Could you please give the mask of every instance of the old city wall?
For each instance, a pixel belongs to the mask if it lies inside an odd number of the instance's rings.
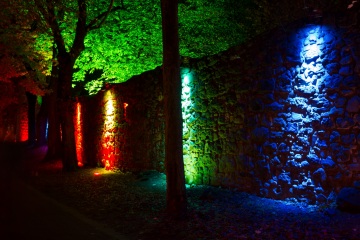
[[[184,59],[182,66],[182,77],[183,81],[182,100],[184,126],[183,131],[185,176],[188,184],[206,184],[237,189],[276,199],[295,199],[312,203],[325,202],[343,187],[353,185],[360,177],[360,37],[358,17],[348,13],[345,17],[333,15],[315,21],[300,21],[261,36],[248,43],[216,55],[199,59]],[[155,169],[163,172],[164,150],[164,120],[162,94],[161,68],[130,79],[127,83],[110,85],[94,97],[80,99],[83,111],[83,147],[86,153],[85,162],[107,164],[130,170]],[[104,110],[107,105],[116,106],[113,110]],[[115,123],[105,122],[114,116]]]

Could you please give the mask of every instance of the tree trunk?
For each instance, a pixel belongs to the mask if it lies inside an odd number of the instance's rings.
[[[182,218],[186,216],[187,205],[185,183],[183,157],[182,134],[181,90],[180,63],[178,29],[178,0],[161,0],[163,36],[163,77],[165,112],[165,163],[167,179],[167,211],[170,216],[176,218]]]
[[[75,141],[74,130],[74,125],[73,118],[74,114],[73,103],[71,95],[72,84],[72,80],[74,61],[67,52],[63,54],[59,54],[58,58],[59,62],[59,94],[60,120],[61,128],[62,132],[63,154],[62,158],[63,168],[64,171],[73,171],[77,169],[77,161]]]
[[[48,148],[47,153],[44,160],[49,161],[60,158],[62,155],[61,139],[60,128],[59,115],[57,102],[58,76],[58,71],[57,67],[53,67],[52,72],[50,83],[50,88],[52,92],[46,97],[48,102],[47,104],[48,120],[48,137],[47,135]]]
[[[36,102],[37,98],[36,95],[34,95],[28,92],[26,92],[26,94],[28,102],[28,144],[32,146],[33,145],[35,144],[36,140],[36,118],[35,114]]]

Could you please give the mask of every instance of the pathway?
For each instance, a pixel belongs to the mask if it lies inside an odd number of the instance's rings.
[[[126,239],[112,230],[101,224],[85,217],[76,211],[46,196],[25,183],[18,177],[17,167],[22,157],[22,146],[15,144],[1,144],[0,149],[0,232],[0,239],[5,240],[29,240],[33,239],[40,240],[80,240],[84,239],[89,240],[105,240]]]

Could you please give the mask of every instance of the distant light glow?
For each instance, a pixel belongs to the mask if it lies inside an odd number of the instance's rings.
[[[351,1],[353,2],[347,6],[349,7],[346,8],[351,9],[354,5],[356,2],[357,4],[357,0],[353,0],[355,1]]]
[[[42,96],[37,95],[39,96],[37,96],[37,101],[38,105],[40,105],[41,107],[42,103]]]
[[[20,142],[24,142],[27,141],[29,136],[27,135],[29,134],[28,127],[28,118],[27,113],[26,111],[22,111],[21,116],[20,123],[19,140]]]
[[[100,173],[99,172],[95,172],[94,175],[95,176],[100,176]]]
[[[45,136],[46,139],[48,139],[48,133],[49,123],[47,119],[46,123]]]

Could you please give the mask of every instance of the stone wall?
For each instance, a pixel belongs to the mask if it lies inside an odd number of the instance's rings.
[[[1,102],[0,103],[0,141],[5,142],[24,142],[28,140],[28,114],[27,110],[28,108],[27,99],[23,88],[12,83],[0,82],[0,89],[2,89],[2,93],[0,95]]]
[[[191,93],[185,96],[192,98],[190,106],[184,118],[189,130],[184,133],[186,174],[188,180],[203,184],[220,185],[250,191],[266,197],[281,199],[294,198],[314,203],[326,201],[331,192],[338,192],[342,186],[351,186],[355,180],[360,179],[360,78],[360,34],[354,25],[341,25],[346,19],[329,17],[316,24],[308,24],[300,22],[258,38],[249,44],[237,47],[218,55],[190,62],[192,82],[186,86]]]
[[[182,100],[184,127],[183,132],[185,173],[188,184],[206,184],[237,189],[276,199],[295,199],[312,203],[324,202],[343,187],[350,186],[360,178],[360,38],[358,17],[349,11],[344,15],[339,14],[325,17],[316,23],[300,21],[257,38],[247,44],[236,47],[217,55],[198,59],[184,59],[182,70],[183,85]],[[104,161],[113,161],[114,166],[129,170],[152,169],[163,170],[164,150],[164,120],[160,69],[135,77],[124,84],[112,85],[91,99],[84,100],[84,116],[86,128],[84,136],[87,152],[87,161],[95,163],[100,159]],[[116,106],[116,110],[105,113],[101,109],[109,103]],[[114,125],[103,124],[111,116],[116,116]],[[104,100],[108,90],[113,90],[112,100]],[[115,155],[114,160],[109,160],[111,154]],[[125,115],[124,103],[128,104]]]
[[[109,85],[95,96],[78,98],[74,120],[76,128],[77,152],[80,165],[88,165],[93,166],[100,165],[109,168],[117,168],[128,171],[137,171],[149,169],[155,169],[159,171],[163,171],[164,153],[164,124],[162,102],[162,96],[161,71],[160,68],[134,77],[126,83]]]

